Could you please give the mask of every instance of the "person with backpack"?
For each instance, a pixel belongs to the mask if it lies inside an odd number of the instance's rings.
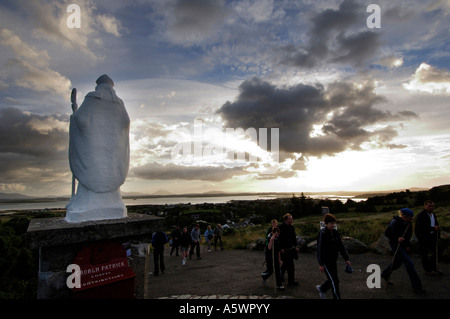
[[[409,276],[412,287],[415,293],[421,294],[426,293],[422,286],[422,283],[415,269],[414,264],[408,253],[410,250],[410,241],[412,234],[412,220],[414,216],[414,212],[408,208],[403,208],[398,211],[398,216],[394,216],[385,231],[385,235],[389,240],[389,244],[394,254],[393,260],[386,269],[384,269],[380,276],[386,281],[389,286],[390,282],[390,277],[392,272],[404,265]]]

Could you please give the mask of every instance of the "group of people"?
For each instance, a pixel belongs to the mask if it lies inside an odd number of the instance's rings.
[[[294,260],[298,259],[298,254],[299,250],[296,237],[295,229],[293,225],[293,218],[291,214],[285,214],[283,217],[283,223],[279,224],[275,219],[271,221],[271,225],[266,234],[266,241],[265,254],[266,270],[261,275],[265,285],[267,279],[275,272],[276,286],[277,290],[285,290],[283,285],[285,273],[287,272],[288,278],[288,287],[298,286],[298,282],[295,279],[295,267]]]
[[[182,266],[186,265],[187,259],[191,259],[195,252],[197,259],[201,259],[200,254],[201,233],[199,224],[196,224],[189,233],[187,226],[181,230],[178,224],[171,233],[171,249],[170,256],[175,251],[178,257],[181,250],[182,260]],[[164,245],[169,242],[167,235],[162,231],[158,231],[153,234],[152,240],[154,263],[154,270],[153,274],[157,276],[161,270],[163,274],[165,269],[164,258]],[[221,251],[223,248],[222,236],[223,230],[221,224],[217,224],[217,226],[213,231],[211,226],[209,224],[204,234],[206,244],[208,248],[208,252],[211,252],[211,245],[213,241],[215,251],[219,243]]]
[[[291,214],[287,214],[283,216],[283,221],[279,226],[277,220],[271,220],[271,226],[266,233],[266,244],[265,253],[266,269],[261,275],[265,285],[267,279],[275,272],[276,290],[284,290],[284,273],[288,274],[287,283],[288,287],[298,286],[298,282],[295,279],[295,267],[294,260],[298,259],[298,254],[299,250],[293,223],[293,218]],[[332,288],[333,298],[340,298],[339,287],[339,280],[337,274],[337,265],[338,253],[341,254],[350,270],[350,262],[348,254],[336,229],[336,219],[334,215],[327,213],[324,217],[324,222],[325,226],[319,231],[317,243],[317,254],[319,266],[319,270],[326,275],[327,279],[322,285],[317,285],[316,287],[321,298],[325,298],[325,293]]]
[[[275,272],[276,290],[284,290],[284,273],[288,273],[288,286],[299,286],[294,277],[295,269],[294,260],[298,258],[298,249],[292,215],[287,213],[283,218],[283,222],[279,225],[277,221],[272,219],[270,228],[266,232],[265,260],[267,269],[261,274],[264,283]],[[320,229],[317,239],[317,257],[320,271],[326,275],[326,281],[320,285],[316,285],[320,298],[325,299],[327,291],[331,290],[334,299],[340,299],[340,295],[337,262],[339,254],[344,258],[346,265],[345,271],[349,273],[353,271],[348,253],[336,228],[336,217],[328,213],[323,216],[324,227]],[[381,277],[389,284],[390,275],[403,264],[409,276],[413,290],[419,294],[425,293],[420,279],[415,269],[413,262],[408,254],[410,250],[410,242],[413,231],[412,221],[414,217],[414,212],[408,208],[399,209],[399,214],[392,219],[386,229],[385,234],[389,241],[390,246],[394,255],[392,261],[381,273]],[[424,209],[416,216],[414,231],[418,241],[421,260],[426,275],[439,276],[443,274],[438,269],[438,244],[440,227],[434,211],[435,204],[428,199],[424,204]]]

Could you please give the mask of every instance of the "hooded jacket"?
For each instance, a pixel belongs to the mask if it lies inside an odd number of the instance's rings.
[[[325,227],[319,231],[317,242],[317,254],[319,265],[322,266],[325,264],[336,263],[339,252],[346,262],[349,258],[347,251],[344,246],[340,235],[336,229],[330,230]]]
[[[401,237],[406,238],[401,244],[402,247],[406,247],[410,246],[410,241],[412,234],[412,224],[404,220],[399,216],[395,216],[391,221],[385,231],[385,235],[389,240],[389,242],[394,244],[398,243],[398,238]]]

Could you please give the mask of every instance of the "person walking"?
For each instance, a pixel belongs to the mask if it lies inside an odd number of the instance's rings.
[[[189,254],[191,260],[193,253],[194,255],[194,247],[196,250],[197,259],[201,259],[200,254],[200,247],[201,235],[199,227],[199,224],[196,224],[194,228],[192,230],[190,234],[191,238],[191,248]]]
[[[271,225],[266,232],[265,237],[265,245],[264,249],[265,259],[266,270],[261,274],[268,273],[272,273],[273,271],[273,265],[272,254],[271,250],[268,250],[268,246],[270,239],[272,236],[273,229],[277,227],[279,231],[277,220],[273,219],[271,222]]]
[[[154,249],[154,254],[153,252],[154,260],[154,275],[157,276],[159,275],[159,271],[164,274],[165,269],[164,258],[164,246],[168,241],[168,239],[166,235],[163,231],[157,231],[157,232],[153,234],[152,238],[152,242],[151,242]]]
[[[204,234],[205,240],[207,244],[207,248],[208,252],[211,252],[211,243],[214,236],[214,233],[210,225],[209,226],[208,224],[207,229]]]
[[[335,299],[341,299],[339,286],[339,282],[337,264],[338,254],[340,253],[348,267],[350,267],[349,255],[342,242],[341,236],[335,228],[336,224],[336,217],[331,214],[326,214],[324,217],[324,221],[325,227],[319,231],[317,242],[317,256],[319,264],[319,271],[326,274],[327,280],[321,285],[317,285],[316,288],[319,292],[320,297],[325,300],[326,296],[326,292],[330,289],[332,289],[333,297]]]
[[[389,244],[394,254],[393,261],[382,271],[381,276],[387,283],[389,286],[391,273],[399,268],[403,264],[405,267],[410,279],[412,287],[415,293],[421,294],[426,293],[422,286],[422,283],[416,271],[412,260],[407,253],[410,251],[410,241],[412,234],[412,221],[414,214],[412,210],[408,208],[399,209],[398,215],[393,218],[385,231],[385,235],[389,240]]]
[[[438,257],[437,251],[439,239],[439,233],[440,227],[436,216],[434,212],[435,205],[433,201],[428,200],[424,202],[424,208],[416,217],[415,230],[414,228],[415,234],[418,240],[422,264],[425,274],[434,276],[437,275],[442,275],[442,272],[438,271],[437,267]]]
[[[221,250],[224,250],[223,245],[222,239],[222,235],[223,229],[220,222],[214,230],[214,247],[216,252],[217,250],[217,243],[219,240],[220,244]]]
[[[172,242],[172,246],[171,250],[170,255],[172,255],[174,250],[176,250],[176,256],[179,256],[179,241],[181,233],[179,224],[177,225],[171,234]]]
[[[278,227],[278,221],[276,219],[272,219],[271,222],[271,226],[267,229],[265,237],[266,239],[266,248],[268,244],[268,240],[271,238],[268,238],[269,234],[271,234],[274,227]]]
[[[275,281],[277,290],[284,290],[284,287],[282,283],[280,268],[280,246],[279,237],[280,231],[278,227],[273,227],[272,231],[267,235],[268,243],[265,253],[267,270],[261,274],[264,285],[266,285],[266,281],[275,271]]]
[[[281,250],[281,256],[282,264],[281,269],[282,281],[284,278],[284,273],[287,272],[288,274],[288,287],[298,286],[298,282],[295,281],[295,267],[294,260],[298,259],[298,250],[296,236],[294,227],[292,226],[293,222],[293,217],[290,213],[284,215],[283,219],[283,223],[279,226],[280,232],[279,238],[280,242]]]
[[[180,242],[180,248],[182,256],[182,264],[183,266],[187,263],[186,262],[188,256],[188,252],[191,245],[191,237],[189,233],[188,232],[187,227],[184,227],[182,233],[181,231],[180,239],[179,244]]]

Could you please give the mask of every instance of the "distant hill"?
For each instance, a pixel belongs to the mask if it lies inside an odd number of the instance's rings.
[[[151,194],[154,195],[165,196],[169,195],[173,195],[174,194],[164,189],[160,189]]]
[[[29,196],[17,193],[0,193],[0,200],[16,200],[29,199],[33,199],[34,197]]]
[[[362,192],[357,192],[359,193],[354,196],[357,198],[367,198],[375,196],[382,196],[394,193],[396,193],[408,190],[411,192],[415,192],[428,191],[429,189],[430,188],[426,188],[415,187],[411,188],[398,190],[376,191]]]
[[[381,191],[335,191],[313,192],[259,192],[223,192],[216,190],[200,193],[196,193],[174,194],[164,189],[160,189],[150,194],[135,192],[122,192],[122,198],[146,198],[169,197],[201,197],[224,196],[257,196],[255,195],[268,196],[291,197],[292,195],[299,196],[303,193],[305,196],[320,195],[349,196],[353,196],[356,198],[369,198],[379,196],[384,196],[395,193],[408,192],[406,191],[417,193],[424,192],[439,193],[446,192],[450,189],[450,185],[443,185],[430,188],[424,188],[414,187],[406,189]],[[37,197],[29,196],[17,193],[0,193],[0,202],[48,202],[60,200],[68,200],[71,196],[49,197]]]

